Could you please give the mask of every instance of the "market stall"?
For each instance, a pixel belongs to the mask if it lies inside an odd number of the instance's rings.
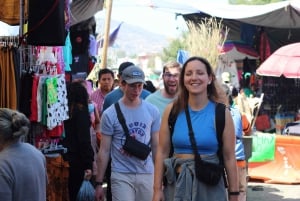
[[[299,156],[300,148],[300,137],[296,136],[285,136],[267,133],[262,133],[258,132],[253,138],[252,151],[252,156],[249,160],[248,165],[248,174],[251,180],[259,180],[268,183],[297,184],[300,184],[300,154]]]
[[[65,148],[59,144],[63,134],[63,121],[68,119],[68,109],[66,95],[66,72],[70,70],[73,58],[71,45],[75,46],[68,37],[72,26],[77,28],[72,32],[77,34],[78,24],[91,18],[97,12],[103,8],[103,0],[75,0],[71,1],[67,0],[62,1],[58,0],[53,1],[21,0],[4,0],[0,9],[0,20],[10,25],[19,25],[19,33],[7,36],[0,36],[1,45],[0,56],[0,64],[1,90],[0,107],[6,107],[19,110],[25,114],[31,121],[31,129],[27,139],[28,142],[34,145],[45,154],[47,161],[48,182],[47,191],[47,200],[68,200],[67,184],[68,174],[68,163],[62,160],[61,154],[66,152]],[[81,41],[85,40],[86,49],[77,46],[76,50],[80,49],[88,52],[89,32],[88,30],[87,38],[82,37]],[[74,65],[74,71],[80,71]],[[81,27],[81,31],[85,28]]]

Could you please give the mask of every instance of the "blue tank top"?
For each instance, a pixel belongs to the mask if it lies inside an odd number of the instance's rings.
[[[209,101],[207,105],[202,109],[198,111],[193,111],[189,106],[189,110],[193,129],[197,145],[198,153],[201,154],[215,154],[218,149],[218,144],[215,123],[215,102]],[[188,131],[188,127],[185,112],[181,111],[178,116],[176,122],[174,126],[174,132],[172,138],[174,149],[174,153],[181,154],[193,154],[193,152],[189,137]]]

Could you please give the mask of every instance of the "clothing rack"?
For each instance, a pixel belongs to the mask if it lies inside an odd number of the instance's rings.
[[[3,47],[19,47],[19,36],[0,36],[0,46]]]

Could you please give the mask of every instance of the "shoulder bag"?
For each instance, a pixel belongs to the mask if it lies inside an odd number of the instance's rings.
[[[189,130],[189,136],[195,158],[195,173],[198,180],[208,185],[209,185],[213,186],[218,184],[220,180],[224,173],[224,165],[220,164],[212,163],[202,160],[200,154],[198,154],[195,137],[194,134],[188,109],[186,106],[185,110],[187,122]]]
[[[137,140],[129,135],[129,131],[126,125],[126,122],[124,117],[122,113],[118,102],[116,103],[115,104],[115,108],[117,112],[117,116],[120,123],[121,124],[126,136],[126,138],[125,142],[123,146],[123,149],[130,154],[142,160],[146,160],[151,151],[151,148],[147,145]]]

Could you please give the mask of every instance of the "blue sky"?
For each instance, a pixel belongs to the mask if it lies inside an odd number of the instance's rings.
[[[125,23],[141,27],[152,32],[157,33],[168,36],[173,37],[177,35],[186,29],[185,22],[181,16],[176,17],[176,12],[179,11],[173,8],[175,4],[164,5],[161,0],[159,4],[154,4],[154,1],[144,0],[114,0],[113,5],[111,16],[112,20],[122,21]],[[105,19],[106,11],[105,9],[96,14],[102,19]],[[112,30],[115,27],[111,27]],[[104,24],[101,25],[104,27]]]
[[[182,30],[186,30],[186,26],[184,21],[181,16],[175,17],[177,13],[191,13],[196,10],[192,9],[193,2],[213,3],[217,3],[219,4],[228,2],[228,0],[113,0],[113,4],[111,18],[113,20],[122,21],[125,23],[139,26],[153,32],[161,34],[172,37],[176,36],[182,32]],[[97,14],[100,18],[105,19],[106,10],[104,9]],[[111,27],[112,30],[115,27]],[[104,27],[104,23],[102,26]]]

